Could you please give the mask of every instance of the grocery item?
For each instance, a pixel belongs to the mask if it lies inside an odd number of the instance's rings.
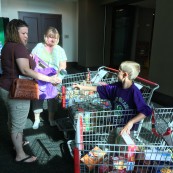
[[[95,166],[97,164],[103,161],[104,155],[107,153],[105,152],[98,147],[97,146],[93,148],[88,154],[84,155],[81,159],[82,162],[86,164],[89,170],[92,170]]]
[[[173,173],[173,170],[172,170],[168,168],[163,168],[159,171],[162,173]]]

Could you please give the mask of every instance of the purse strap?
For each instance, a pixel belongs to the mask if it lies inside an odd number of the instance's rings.
[[[12,48],[12,74],[11,72],[12,79],[15,79],[14,72],[14,66],[15,62],[14,53],[14,45]],[[26,77],[29,79],[30,79],[30,77]]]
[[[12,48],[12,79],[14,79],[14,45]]]

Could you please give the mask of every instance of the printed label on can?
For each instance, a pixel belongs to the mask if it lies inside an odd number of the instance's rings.
[[[126,170],[129,171],[133,171],[134,169],[135,162],[127,162],[127,165]]]
[[[119,158],[117,157],[113,157],[113,169],[118,169],[119,162]]]

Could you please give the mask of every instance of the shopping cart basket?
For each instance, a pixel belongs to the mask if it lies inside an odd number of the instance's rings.
[[[63,108],[71,106],[79,102],[83,102],[87,100],[91,100],[95,97],[99,97],[98,96],[97,92],[92,92],[75,90],[72,88],[72,84],[75,83],[81,84],[84,85],[98,85],[102,83],[107,84],[113,83],[117,81],[117,73],[114,71],[108,71],[101,68],[98,69],[100,70],[94,71],[90,71],[81,73],[71,74],[67,75],[63,80],[62,85],[62,93],[61,97],[62,101],[62,106]]]
[[[67,109],[65,109],[67,113],[65,118],[57,119],[56,122],[57,125],[59,130],[64,132],[64,136],[67,140],[69,137],[68,135],[69,131],[76,131],[76,127],[78,119],[78,115],[82,115],[88,112],[90,113],[90,111],[97,112],[103,110],[111,110],[111,105],[110,101],[103,99],[105,100],[98,98],[93,98],[92,100],[84,102],[76,103],[76,104],[72,106]]]
[[[74,157],[75,165],[75,173],[83,173],[87,172],[98,173],[107,173],[113,171],[112,173],[117,172],[133,172],[137,173],[139,172],[152,173],[156,173],[169,172],[173,171],[173,143],[169,142],[173,141],[173,137],[171,133],[167,136],[168,141],[162,135],[158,136],[153,133],[152,129],[152,125],[151,118],[147,117],[144,122],[141,130],[139,135],[140,141],[135,138],[134,134],[131,133],[131,137],[127,135],[122,138],[121,143],[120,141],[116,144],[109,144],[108,138],[115,125],[119,125],[119,121],[121,122],[122,120],[117,121],[117,123],[111,124],[112,116],[117,119],[122,112],[113,113],[113,116],[108,110],[107,114],[102,111],[100,114],[91,117],[89,122],[91,122],[88,131],[86,131],[86,124],[83,132],[81,126],[85,125],[79,122],[76,126],[77,128],[79,124],[78,135],[81,135],[79,140],[75,141]],[[169,128],[173,128],[171,123],[173,119],[173,108],[156,108],[155,115],[156,119],[166,119],[167,122],[169,122]],[[159,126],[164,126],[166,125],[165,121],[159,121]],[[128,116],[134,113],[132,110],[125,112]]]
[[[62,105],[65,109],[71,106],[74,106],[79,103],[83,103],[92,104],[93,100],[95,100],[99,99],[97,92],[82,91],[73,89],[72,86],[73,83],[82,83],[83,81],[87,82],[85,80],[87,75],[91,76],[89,78],[90,85],[97,85],[101,83],[113,83],[117,81],[117,78],[118,70],[103,66],[96,71],[89,71],[87,72],[74,74],[68,75],[64,78],[62,85]],[[140,90],[147,104],[150,104],[151,98],[153,94],[154,91],[159,88],[159,85],[155,83],[145,79],[138,77],[135,81],[135,83]],[[67,122],[68,119],[68,123],[70,119],[68,116],[63,119],[59,120],[56,121],[58,126],[60,130],[64,132],[65,136],[68,136],[66,132],[70,130],[72,128],[68,129],[63,122],[63,126],[61,125],[63,121]],[[64,127],[62,128],[59,127]]]
[[[73,89],[72,86],[73,83],[77,83],[85,85],[89,82],[88,86],[89,85],[109,84],[116,82],[118,80],[117,76],[118,72],[118,70],[111,68],[103,66],[96,71],[91,71],[67,75],[63,80],[62,85],[62,93],[61,97],[62,101],[62,107],[66,108],[70,106],[71,106],[77,102],[82,102],[87,100],[91,100],[95,97],[99,97],[98,96],[97,92],[82,91]],[[154,91],[159,88],[158,84],[145,79],[140,77],[137,77],[134,82],[136,86],[140,89],[143,96],[147,104],[149,105]],[[89,76],[89,81],[86,81],[87,76]]]
[[[75,143],[80,144],[82,144],[78,146],[79,149],[83,148],[83,142],[90,142],[98,144],[100,140],[106,144],[109,143],[114,143],[115,141],[115,133],[114,129],[121,127],[124,127],[127,122],[131,119],[137,115],[136,110],[113,110],[95,111],[97,110],[92,111],[88,111],[90,109],[87,109],[87,111],[75,111],[76,112],[71,111],[73,117],[72,117],[74,121],[74,128],[76,133],[75,142]],[[137,139],[139,135],[140,129],[142,129],[138,127],[142,126],[142,122],[138,122],[140,123],[135,124],[132,130],[134,139]],[[71,147],[70,145],[72,144],[68,143],[69,144],[69,148]]]

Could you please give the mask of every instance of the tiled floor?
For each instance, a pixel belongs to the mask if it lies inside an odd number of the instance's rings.
[[[47,114],[46,110],[42,116],[43,120],[42,120],[40,128],[37,130],[33,130],[32,127],[33,124],[32,119],[33,119],[32,114],[29,115],[24,133],[25,140],[27,140],[31,143],[25,146],[25,149],[28,154],[34,155],[38,157],[37,163],[31,164],[16,164],[14,161],[15,154],[7,128],[7,113],[4,107],[2,102],[0,102],[1,115],[0,118],[1,125],[0,126],[0,162],[1,168],[0,173],[38,173],[42,172],[51,173],[53,172],[58,173],[73,173],[73,160],[70,154],[67,146],[67,142],[64,138],[63,133],[59,131],[57,127],[50,127],[47,121]]]

